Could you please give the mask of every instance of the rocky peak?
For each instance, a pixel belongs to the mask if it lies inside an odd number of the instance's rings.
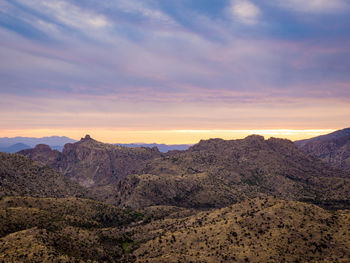
[[[93,140],[90,135],[87,134],[87,136],[86,134],[84,138],[81,138],[81,141],[86,141]]]
[[[17,152],[20,154],[28,157],[36,161],[41,162],[55,169],[58,169],[57,162],[61,157],[62,155],[59,151],[50,149],[50,146],[43,144],[38,144],[32,149],[27,149]]]
[[[238,147],[241,147],[246,146],[244,147],[262,148],[266,146],[266,142],[263,136],[257,135],[251,135],[243,139],[231,140],[225,140],[217,138],[215,139],[202,140],[197,144],[196,144],[189,148],[190,151],[225,151],[230,149],[234,149]]]
[[[189,148],[189,151],[201,151],[216,150],[224,141],[223,139],[215,138],[216,139],[212,138],[213,139],[204,140],[200,140],[200,142],[194,145]]]
[[[265,140],[264,136],[252,134],[252,135],[247,136],[244,140],[259,141],[265,141]]]

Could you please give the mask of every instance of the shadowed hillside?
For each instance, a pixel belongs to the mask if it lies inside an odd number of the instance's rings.
[[[294,143],[304,151],[328,163],[333,166],[346,171],[350,172],[350,128],[345,129],[341,130],[329,134],[305,140],[297,141]]]
[[[91,196],[88,191],[58,172],[43,164],[32,160],[27,157],[17,154],[10,154],[0,153],[0,197],[19,195],[42,197],[72,197],[70,196],[84,197]]]

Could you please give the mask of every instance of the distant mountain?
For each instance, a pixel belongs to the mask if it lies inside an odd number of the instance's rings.
[[[320,136],[305,140],[297,141],[295,143],[299,148],[308,153],[328,163],[333,166],[350,172],[350,128],[346,128],[329,134]]]
[[[19,196],[52,197],[69,197],[73,196],[84,197],[88,196],[88,191],[58,172],[47,166],[41,163],[36,162],[25,156],[17,154],[12,154],[0,153],[0,197],[9,196]]]
[[[31,146],[21,143],[17,143],[15,144],[7,147],[1,148],[0,147],[0,152],[9,153],[15,153],[22,150],[26,149],[31,148]]]
[[[292,200],[305,200],[333,208],[350,206],[349,198],[350,188],[350,177],[348,173],[333,168],[298,149],[291,141],[273,138],[266,140],[261,136],[253,135],[241,140],[226,141],[221,139],[204,140],[184,151],[171,151],[165,154],[159,152],[157,148],[130,148],[101,143],[94,140],[88,136],[73,144],[66,144],[62,153],[52,150],[47,146],[42,145],[30,150],[25,150],[20,153],[48,165],[61,172],[81,185],[90,189],[102,200],[127,207],[140,208],[155,205],[168,205],[192,208],[200,208],[223,207],[243,200],[261,196],[276,196],[280,198]]]
[[[138,144],[132,143],[134,144],[114,144],[117,145],[127,147],[135,148],[142,147],[147,147],[151,148],[156,147],[160,150],[158,151],[165,153],[169,151],[176,150],[186,150],[193,145],[185,144],[174,145],[160,144],[155,143],[149,144]]]
[[[49,145],[52,149],[62,150],[63,146],[67,143],[73,143],[77,141],[64,136],[62,137],[56,136],[52,136],[50,137],[35,138],[29,137],[16,137],[10,138],[6,137],[0,138],[0,151],[9,153],[13,153],[13,149],[17,149],[15,148],[18,147],[18,151],[28,148],[30,148],[34,147],[38,144],[44,144]],[[26,148],[20,149],[20,145],[24,146],[25,144]]]
[[[27,137],[21,137],[7,138],[9,137],[0,138],[0,152],[11,153],[15,153],[22,150],[34,147],[39,144],[44,144],[49,145],[51,149],[55,150],[62,151],[66,143],[74,143],[78,141],[64,136],[63,137],[55,136],[50,137],[35,138]],[[158,147],[159,151],[165,153],[169,151],[176,150],[184,150],[188,149],[191,145],[184,144],[176,145],[159,144],[155,143],[150,144],[138,143],[125,144],[119,143],[114,144],[114,145],[132,148],[148,147],[149,148]]]

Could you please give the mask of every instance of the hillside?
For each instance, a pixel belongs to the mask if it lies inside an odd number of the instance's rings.
[[[203,140],[186,151],[174,151],[153,160],[138,174],[128,176],[118,184],[118,204],[129,207],[138,208],[153,205],[170,205],[199,208],[222,207],[244,200],[260,196],[274,196],[289,200],[303,200],[334,208],[349,207],[350,185],[349,174],[333,168],[298,149],[291,141],[273,138],[266,140],[260,136],[250,136],[244,139],[227,141],[220,139]]]
[[[34,161],[25,156],[16,154],[0,154],[1,195],[0,204],[0,261],[11,262],[165,262],[346,262],[350,255],[350,214],[349,210],[328,211],[315,205],[285,200],[303,200],[333,209],[349,208],[350,179],[347,173],[336,169],[298,149],[291,141],[271,138],[267,140],[260,136],[250,136],[244,139],[227,141],[219,139],[204,140],[185,151],[172,151],[162,155],[157,149],[120,147],[101,143],[87,137],[74,144],[67,144],[61,153],[43,144],[22,153],[41,162]],[[70,196],[86,196],[84,187],[93,190],[101,200],[140,210],[136,212],[91,200],[75,198],[56,198]],[[57,170],[66,172],[64,176],[40,162],[46,163]],[[8,195],[30,195],[38,197],[12,197]],[[94,184],[84,184],[90,178]],[[55,198],[36,198],[50,196]],[[69,177],[80,183],[72,182]]]
[[[20,195],[42,197],[68,197],[75,196],[79,197],[88,196],[87,191],[68,178],[42,163],[36,162],[27,157],[21,155],[0,153],[0,197],[7,196],[15,196]]]
[[[138,228],[133,240],[145,240],[134,253],[138,262],[207,262],[211,263],[222,262],[347,262],[350,257],[350,211],[329,212],[316,206],[294,201],[284,201],[271,198],[260,198],[251,200],[221,209],[198,213],[197,215],[181,218],[159,220]]]
[[[6,197],[0,201],[0,260],[7,262],[131,262],[273,262],[346,262],[349,257],[350,239],[350,211],[330,212],[313,205],[292,201],[284,201],[273,198],[259,198],[250,200],[224,208],[201,212],[196,212],[173,207],[150,207],[147,212],[156,216],[151,218],[141,214],[94,201],[74,198],[54,199],[50,198]],[[169,211],[166,217],[157,217],[158,211]]]
[[[346,129],[338,130],[336,131],[328,134],[322,135],[308,139],[301,140],[295,141],[295,144],[300,147],[301,147],[306,144],[312,142],[324,142],[339,139],[350,135],[350,128],[344,128]]]
[[[116,193],[114,187],[116,183],[127,175],[135,173],[150,160],[161,155],[157,148],[130,148],[101,143],[87,136],[74,144],[67,143],[61,153],[55,150],[51,150],[49,146],[45,145],[38,145],[33,149],[24,150],[19,153],[46,164],[60,172],[75,181],[80,185],[89,189],[95,193],[101,200],[108,202],[113,203],[115,198]]]
[[[247,199],[263,196],[273,196],[290,200],[304,200],[332,208],[349,207],[350,179],[349,174],[331,167],[315,158],[298,149],[291,141],[273,138],[266,140],[261,136],[254,135],[240,140],[226,140],[218,139],[204,140],[184,151],[171,151],[165,154],[160,153],[157,148],[130,148],[105,144],[94,140],[88,136],[73,144],[66,144],[62,153],[51,149],[43,144],[32,149],[19,152],[33,159],[44,163],[61,172],[84,187],[88,188],[96,194],[100,200],[126,207],[139,208],[156,205],[166,205],[190,208],[202,208],[223,207]]]
[[[306,140],[298,141],[294,142],[299,148],[308,153],[328,163],[333,166],[346,171],[350,172],[350,128],[345,129],[341,130],[326,135],[320,136]]]
[[[130,235],[125,228],[143,219],[141,214],[121,209],[98,202],[83,199],[71,198],[65,198],[61,199],[53,198],[11,197],[7,197],[0,200],[0,261],[5,262],[131,262],[132,258],[126,252],[131,241]]]

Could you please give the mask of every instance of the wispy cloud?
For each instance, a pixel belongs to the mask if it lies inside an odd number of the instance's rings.
[[[348,110],[350,74],[350,18],[346,2],[341,0],[327,1],[272,0],[268,2],[255,0],[205,1],[198,4],[197,0],[177,1],[147,0],[143,1],[129,0],[112,1],[46,0],[2,0],[0,5],[0,111],[3,125],[10,129],[24,123],[29,127],[60,126],[75,125],[76,116],[82,116],[79,125],[91,125],[90,115],[98,125],[117,123],[118,127],[125,126],[151,127],[160,126],[176,128],[187,125],[194,129],[217,127],[229,129],[238,124],[241,128],[257,123],[258,128],[263,128],[264,123],[277,123],[287,126],[314,126],[323,119],[338,128],[350,118]],[[54,118],[61,113],[65,113],[61,119]],[[329,106],[329,100],[338,107]],[[309,109],[312,113],[303,115]]]
[[[104,15],[95,13],[90,10],[86,10],[70,3],[62,0],[53,1],[43,0],[36,0],[30,1],[18,0],[18,2],[24,6],[28,7],[38,12],[46,15],[54,19],[59,23],[79,29],[84,30],[98,29],[103,28],[109,25],[108,21]]]
[[[154,8],[147,6],[144,2],[140,1],[130,0],[119,0],[121,1],[116,1],[112,4],[111,5],[120,10],[127,13],[135,14],[139,14],[147,18],[165,22],[168,23],[175,23],[173,19],[169,16],[160,10],[153,7]]]
[[[260,9],[253,3],[249,1],[245,0],[232,0],[231,2],[230,11],[234,19],[239,19],[237,20],[245,24],[252,25],[257,23],[259,17],[260,17],[261,13]]]
[[[350,6],[350,5],[349,1],[345,0],[306,0],[308,1],[300,0],[277,0],[277,4],[282,7],[285,8],[295,11],[309,13],[321,13],[319,14],[326,13],[332,13],[345,12],[349,10]]]

